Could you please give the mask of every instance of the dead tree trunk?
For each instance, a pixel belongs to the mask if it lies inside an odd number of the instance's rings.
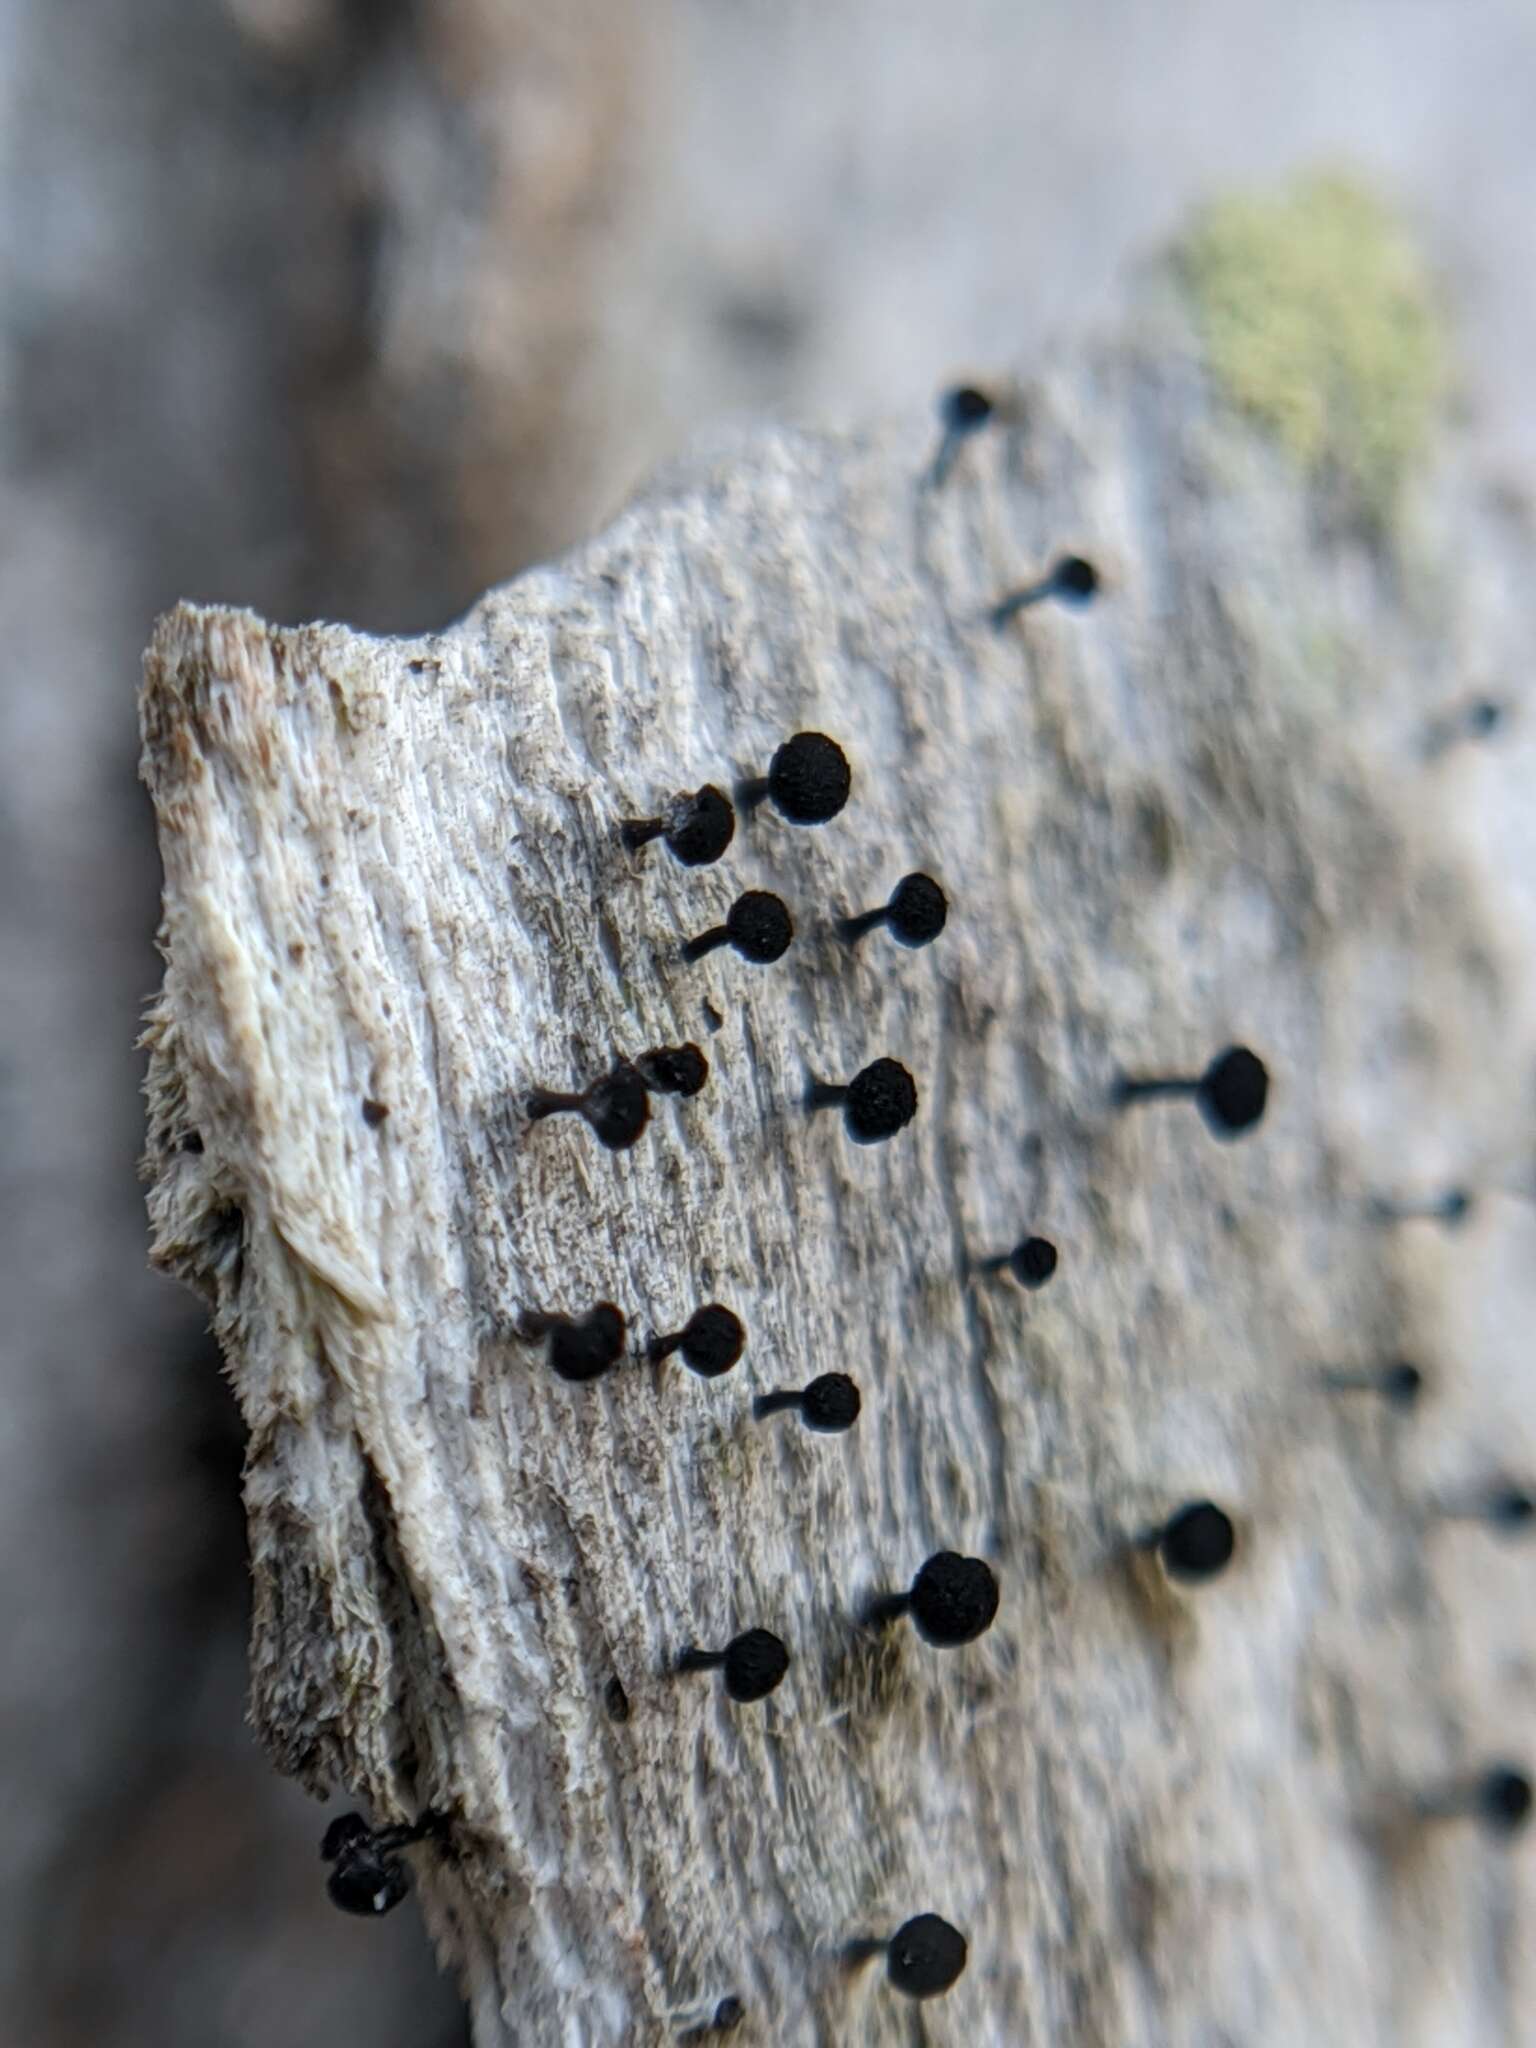
[[[255,1722],[278,1767],[390,1819],[449,1814],[448,1844],[411,1851],[429,1925],[471,2000],[478,2044],[639,2044],[699,2026],[732,1994],[763,2043],[1514,2041],[1533,1966],[1511,1932],[1533,1879],[1472,1831],[1408,1825],[1415,1799],[1519,1738],[1536,1630],[1513,1565],[1478,1527],[1433,1527],[1428,1507],[1531,1445],[1512,1335],[1530,1304],[1530,1211],[1501,1198],[1536,946],[1516,871],[1531,739],[1424,752],[1428,727],[1465,688],[1498,686],[1529,631],[1515,522],[1447,465],[1416,480],[1409,540],[1371,537],[1228,411],[1172,326],[1075,360],[966,445],[942,490],[911,430],[840,441],[772,433],[679,468],[592,544],[493,593],[449,632],[400,642],[186,606],[161,621],[146,663],[143,754],[165,854],[165,984],[149,1029],[154,1256],[207,1294],[248,1425]],[[618,827],[709,781],[728,789],[800,727],[834,734],[853,762],[852,800],[821,828],[746,814],[718,866],[625,849]],[[632,1357],[591,1385],[559,1381],[519,1318],[618,1303],[635,1347],[720,1300],[746,1324],[743,1364],[716,1381]],[[609,1153],[579,1117],[528,1121],[529,1089],[578,1087],[643,1049],[694,1041],[711,1067],[696,1098],[658,1098],[638,1145]],[[997,1625],[958,1651],[859,1618],[940,1548],[985,1556],[1002,1587]],[[1184,1104],[1115,1111],[1120,1069],[1191,1073],[1232,1040],[1261,1050],[1275,1081],[1266,1122],[1226,1145]],[[845,1947],[929,1910],[966,1931],[969,1969],[923,2018]],[[869,1148],[804,1105],[809,1076],[841,1080],[888,1054],[916,1077],[916,1120]],[[1134,1540],[1182,1501],[1209,1495],[1237,1520],[1235,1565],[1208,1588],[1179,1591]],[[779,1633],[794,1661],[771,1700],[733,1707],[713,1676],[674,1676],[677,1653],[757,1625]],[[679,955],[748,886],[788,901],[796,939],[777,965]],[[925,951],[835,931],[915,868],[942,879],[950,923]],[[750,1396],[834,1370],[858,1381],[863,1414],[839,1437],[752,1419]],[[1407,1355],[1430,1375],[1418,1417],[1320,1390],[1319,1372]],[[1479,1192],[1464,1228],[1373,1222],[1368,1196],[1456,1181]],[[1091,605],[1042,602],[995,629],[992,604],[1070,550],[1099,572]],[[1033,1230],[1057,1243],[1060,1271],[1036,1293],[974,1268]]]

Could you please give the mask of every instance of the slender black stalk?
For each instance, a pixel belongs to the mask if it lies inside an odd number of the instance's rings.
[[[632,850],[637,850],[655,839],[663,836],[667,830],[667,821],[663,818],[656,818],[625,821],[621,826],[621,834],[625,844]]]
[[[724,1651],[711,1652],[691,1647],[681,1652],[675,1666],[677,1671],[686,1673],[720,1668],[725,1664],[726,1655]]]
[[[1191,1097],[1198,1095],[1201,1083],[1199,1077],[1154,1078],[1136,1079],[1123,1076],[1117,1084],[1116,1099],[1123,1104],[1163,1097]]]
[[[784,1390],[756,1396],[753,1403],[754,1418],[759,1419],[778,1413],[799,1410],[803,1401],[803,1393],[798,1390]]]
[[[869,932],[887,923],[889,916],[889,906],[882,906],[876,909],[840,920],[838,927],[839,934],[846,943],[853,944]]]
[[[558,1113],[583,1111],[585,1106],[583,1094],[534,1088],[529,1093],[526,1099],[526,1109],[530,1120],[539,1120]]]
[[[1466,1220],[1474,1205],[1474,1197],[1468,1189],[1453,1186],[1438,1196],[1404,1200],[1377,1195],[1370,1197],[1370,1208],[1373,1219],[1384,1224],[1413,1220],[1437,1221],[1453,1228]]]
[[[1330,1392],[1365,1392],[1379,1395],[1395,1406],[1409,1408],[1416,1402],[1423,1390],[1425,1376],[1418,1367],[1406,1361],[1397,1361],[1388,1365],[1363,1368],[1326,1368],[1320,1375],[1321,1384]]]
[[[806,1107],[811,1110],[841,1105],[848,1099],[849,1085],[826,1082],[813,1078],[808,1087],[806,1097]]]

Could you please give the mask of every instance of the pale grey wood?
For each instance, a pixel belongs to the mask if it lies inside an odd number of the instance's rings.
[[[398,642],[183,605],[160,623],[146,663],[144,761],[166,859],[165,986],[149,1027],[154,1255],[208,1293],[249,1427],[255,1719],[278,1766],[390,1817],[452,1812],[453,1859],[411,1851],[433,1934],[466,1983],[479,2044],[660,2042],[738,1992],[761,2042],[1513,2042],[1531,2005],[1530,1867],[1469,1830],[1398,1825],[1416,1794],[1522,1736],[1536,1651],[1524,1565],[1477,1529],[1429,1526],[1435,1492],[1532,1455],[1523,1343],[1533,1222],[1519,1201],[1485,1199],[1461,1234],[1369,1224],[1369,1189],[1516,1182],[1532,990],[1528,729],[1426,762],[1425,723],[1468,682],[1503,678],[1529,627],[1517,517],[1447,468],[1419,480],[1402,545],[1374,550],[1217,406],[1174,329],[1066,363],[926,492],[931,444],[907,432],[746,438],[680,466],[587,547],[492,593],[450,632]],[[813,832],[759,813],[714,869],[623,851],[617,823],[709,778],[727,785],[800,725],[837,734],[855,764],[847,812]],[[744,1364],[717,1384],[631,1362],[596,1387],[561,1385],[514,1329],[521,1310],[620,1302],[640,1339],[715,1297],[750,1329]],[[525,1091],[595,1077],[615,1054],[693,1038],[709,1051],[710,1084],[614,1157],[575,1119],[527,1124]],[[941,1546],[988,1555],[1004,1592],[992,1634],[954,1654],[860,1630],[859,1609]],[[1225,1147],[1180,1105],[1113,1112],[1118,1067],[1191,1071],[1232,1038],[1258,1046],[1277,1077],[1266,1125]],[[841,1948],[927,1909],[967,1930],[969,1971],[922,2019]],[[1198,1596],[1175,1592],[1126,1543],[1191,1493],[1228,1502],[1242,1528],[1237,1566]],[[802,1106],[808,1072],[839,1078],[889,1052],[918,1078],[916,1124],[867,1151]],[[665,1675],[679,1648],[760,1623],[790,1641],[791,1675],[767,1705],[733,1710],[710,1680]],[[850,954],[831,927],[918,866],[943,878],[955,908],[938,945],[906,954],[877,933]],[[747,885],[784,894],[799,934],[777,967],[678,954]],[[859,1379],[866,1409],[846,1440],[750,1421],[750,1395],[836,1367]],[[1435,1389],[1411,1423],[1318,1391],[1318,1368],[1423,1352]],[[1106,579],[1090,610],[1043,606],[994,633],[988,606],[1071,547]],[[1038,1296],[966,1271],[1032,1226],[1059,1241],[1062,1270]]]

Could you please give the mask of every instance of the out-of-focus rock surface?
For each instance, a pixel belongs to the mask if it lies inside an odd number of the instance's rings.
[[[6,1304],[0,1494],[7,1824],[0,1846],[0,1979],[23,2042],[265,2042],[279,1996],[287,2042],[352,2037],[416,2044],[459,2024],[405,1913],[384,1929],[338,1922],[319,1894],[315,1809],[271,1777],[241,1725],[246,1597],[234,1501],[240,1445],[194,1309],[144,1272],[133,1034],[154,964],[155,869],[134,769],[133,694],[148,619],[182,595],[393,627],[441,622],[494,578],[594,527],[647,465],[702,422],[778,410],[838,421],[927,407],[933,386],[960,368],[981,374],[1102,313],[1195,197],[1323,156],[1373,169],[1417,219],[1459,315],[1474,431],[1519,494],[1536,446],[1526,365],[1536,348],[1520,250],[1536,201],[1536,25],[1522,0],[1446,8],[1348,3],[1013,8],[1002,0],[761,8],[580,6],[238,0],[191,10],[159,0],[0,5],[0,624],[0,987],[0,1298]],[[1453,828],[1504,857],[1511,825],[1462,753],[1436,771],[1465,785]],[[1474,1409],[1490,1457],[1521,1413],[1510,1377]],[[1455,1157],[1459,1132],[1429,1103],[1409,1134],[1428,1166]],[[1386,1102],[1366,1091],[1340,1110],[1398,1133]],[[1528,919],[1533,860],[1513,861],[1508,906]],[[1500,682],[1473,658],[1445,695]],[[1506,983],[1517,1044],[1529,995]]]

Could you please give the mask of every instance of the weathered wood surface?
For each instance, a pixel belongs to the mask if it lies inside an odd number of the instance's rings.
[[[908,433],[744,440],[665,477],[596,542],[493,593],[450,632],[398,642],[184,606],[162,621],[147,659],[143,753],[166,861],[166,985],[149,1030],[155,1257],[208,1292],[248,1425],[255,1721],[278,1766],[393,1818],[438,1806],[456,1815],[451,1861],[412,1852],[428,1919],[487,2044],[660,2042],[737,1992],[761,2042],[1514,2042],[1532,2010],[1531,1867],[1468,1830],[1398,1826],[1414,1796],[1527,1733],[1536,1656],[1525,1564],[1475,1529],[1428,1526],[1435,1494],[1527,1459],[1531,1211],[1494,1196],[1459,1234],[1369,1223],[1369,1190],[1510,1179],[1532,1008],[1528,729],[1426,762],[1425,725],[1457,693],[1509,677],[1529,630],[1515,517],[1448,471],[1425,483],[1405,542],[1370,545],[1219,407],[1175,328],[1084,357],[1022,395],[1011,422],[967,447],[942,495],[921,485],[931,448]],[[621,849],[616,823],[708,778],[727,784],[805,724],[835,733],[855,763],[848,810],[814,832],[759,814],[714,869]],[[633,1362],[588,1388],[558,1384],[513,1328],[521,1310],[618,1301],[641,1338],[715,1297],[736,1306],[751,1333],[742,1367],[714,1385]],[[694,1038],[710,1054],[710,1084],[613,1157],[573,1118],[529,1126],[521,1095],[595,1076],[617,1052]],[[997,1627],[956,1654],[860,1631],[856,1611],[941,1546],[988,1555],[1003,1585]],[[1119,1067],[1189,1071],[1232,1038],[1258,1046],[1277,1078],[1265,1127],[1223,1147],[1182,1107],[1113,1113]],[[840,1948],[926,1908],[967,1930],[968,1973],[920,2017]],[[1125,1542],[1192,1492],[1223,1499],[1241,1519],[1237,1566],[1198,1596],[1172,1593]],[[800,1107],[808,1072],[841,1077],[882,1052],[910,1066],[922,1096],[911,1130],[867,1151]],[[766,1706],[732,1710],[709,1681],[664,1675],[680,1647],[757,1623],[785,1635],[796,1661]],[[946,882],[951,926],[927,953],[839,945],[830,924],[917,866]],[[747,885],[784,894],[799,934],[778,967],[677,955]],[[865,1413],[845,1440],[750,1422],[750,1394],[836,1367],[861,1382]],[[1421,1355],[1434,1386],[1411,1422],[1318,1392],[1318,1367]],[[1106,587],[1086,612],[1044,606],[994,634],[988,604],[1070,546],[1099,564]],[[1036,1297],[966,1272],[1031,1225],[1062,1246],[1059,1276]]]

